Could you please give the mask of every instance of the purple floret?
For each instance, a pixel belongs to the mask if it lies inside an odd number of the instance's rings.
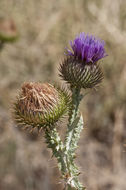
[[[66,55],[75,57],[76,58],[80,60],[84,61],[84,63],[94,63],[108,55],[105,52],[104,44],[105,45],[104,41],[101,40],[94,37],[95,36],[90,35],[90,37],[87,33],[87,36],[85,33],[81,33],[77,36],[76,37],[73,42],[71,41],[70,40],[70,45],[72,49],[72,50],[67,49],[67,51]]]

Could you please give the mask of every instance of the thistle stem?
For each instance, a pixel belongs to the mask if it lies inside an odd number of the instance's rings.
[[[69,119],[67,132],[65,142],[66,151],[69,151],[71,149],[71,145],[73,140],[74,130],[74,126],[72,125],[75,120],[77,117],[79,110],[79,105],[82,98],[82,95],[80,93],[80,88],[71,88],[72,93],[72,97],[71,108],[69,114]]]
[[[77,168],[76,167],[73,162],[69,156],[64,150],[65,147],[64,146],[56,129],[56,128],[51,127],[53,128],[45,128],[45,134],[46,142],[48,146],[48,148],[51,148],[52,150],[53,156],[57,159],[59,168],[62,174],[63,179],[64,177],[65,187],[66,185],[65,190],[75,190],[75,186],[77,190],[83,190],[83,188],[79,182],[78,181],[78,175],[75,175],[75,171],[78,172]],[[74,170],[71,169],[74,167]]]
[[[47,145],[47,147],[52,149],[53,156],[55,156],[58,162],[59,169],[61,170],[63,176],[64,175],[68,172],[65,156],[64,158],[64,151],[63,153],[64,146],[62,140],[61,140],[59,135],[55,127],[48,127],[50,128],[45,128],[45,137]]]
[[[82,94],[81,96],[80,91],[82,89],[75,87],[77,88],[71,88],[72,93],[72,97],[71,108],[69,114],[69,119],[68,126],[66,134],[65,143],[65,147],[64,145],[65,150],[66,158],[68,165],[67,165],[69,172],[70,177],[69,178],[69,182],[67,186],[68,190],[76,189],[79,190],[83,190],[84,188],[81,183],[80,183],[78,179],[79,171],[77,167],[74,163],[75,155],[75,151],[77,147],[77,144],[79,140],[81,131],[82,131],[83,127],[83,119],[82,117],[78,117],[79,107],[80,102],[82,98]]]
[[[77,88],[72,88],[71,86],[72,96],[72,105],[71,109],[69,113],[69,125],[71,125],[71,124],[75,119],[78,113],[79,106],[82,96],[80,94],[80,90],[82,89],[75,87]]]
[[[55,127],[53,126],[48,127],[50,128],[45,128],[45,133],[46,143],[48,144],[48,148],[51,148],[54,156],[57,158],[59,168],[61,171],[62,175],[64,179],[65,185],[65,190],[83,190],[85,189],[79,181],[78,179],[79,171],[77,167],[74,163],[75,153],[75,149],[76,151],[78,141],[80,137],[80,132],[82,131],[83,127],[83,118],[78,116],[79,108],[79,104],[82,98],[82,96],[80,93],[80,89],[78,88],[71,88],[72,92],[72,97],[71,108],[69,113],[69,117],[68,128],[66,134],[65,143],[62,142],[58,133]]]

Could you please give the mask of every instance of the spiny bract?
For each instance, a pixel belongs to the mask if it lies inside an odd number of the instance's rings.
[[[27,83],[24,83],[15,103],[14,112],[14,116],[16,120],[16,122],[20,124],[29,125],[33,127],[38,127],[39,129],[42,127],[53,125],[55,123],[67,112],[69,108],[70,98],[67,92],[59,88],[57,88],[52,85],[48,83],[36,83],[31,82]]]

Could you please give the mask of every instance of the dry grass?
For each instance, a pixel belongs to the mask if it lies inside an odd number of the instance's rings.
[[[77,162],[81,169],[82,173],[80,176],[81,181],[84,183],[88,190],[126,190],[126,131],[126,66],[126,60],[125,56],[126,52],[126,1],[122,0],[116,0],[112,1],[108,0],[63,0],[54,0],[50,1],[44,0],[0,0],[0,17],[10,17],[15,20],[20,36],[19,40],[15,43],[6,45],[0,55],[0,190],[46,190],[63,189],[58,180],[60,175],[56,167],[56,162],[50,159],[51,154],[46,148],[44,142],[43,133],[37,139],[35,135],[25,135],[19,130],[15,126],[12,121],[10,108],[13,101],[22,82],[27,81],[48,81],[52,82],[57,81],[60,83],[57,70],[59,63],[63,57],[64,47],[68,45],[68,41],[72,39],[78,33],[82,31],[94,34],[105,40],[106,44],[106,49],[109,55],[101,64],[105,74],[105,79],[100,89],[96,92],[93,91],[88,94],[81,107],[85,121],[85,129],[81,137],[80,144],[80,148],[77,152]]]

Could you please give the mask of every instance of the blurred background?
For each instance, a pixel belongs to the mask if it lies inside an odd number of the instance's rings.
[[[38,136],[36,133],[32,134],[25,133],[17,127],[14,123],[11,115],[12,105],[20,88],[22,83],[26,81],[56,82],[59,84],[63,83],[58,76],[58,68],[64,56],[64,48],[68,45],[70,40],[74,39],[75,35],[81,32],[92,34],[104,40],[106,44],[106,50],[109,56],[100,62],[104,72],[104,80],[101,86],[97,91],[91,90],[82,102],[81,107],[85,123],[85,128],[82,133],[77,152],[77,157],[76,161],[81,171],[80,178],[81,182],[87,187],[87,190],[126,190],[126,0],[120,0],[50,0],[0,0],[0,17],[13,20],[17,28],[19,35],[18,41],[11,43],[7,43],[0,52],[0,190],[49,190],[64,189],[60,182],[59,184],[60,174],[56,166],[56,160],[51,158],[51,151],[47,149],[44,140],[43,133]],[[59,130],[63,131],[63,123]]]

